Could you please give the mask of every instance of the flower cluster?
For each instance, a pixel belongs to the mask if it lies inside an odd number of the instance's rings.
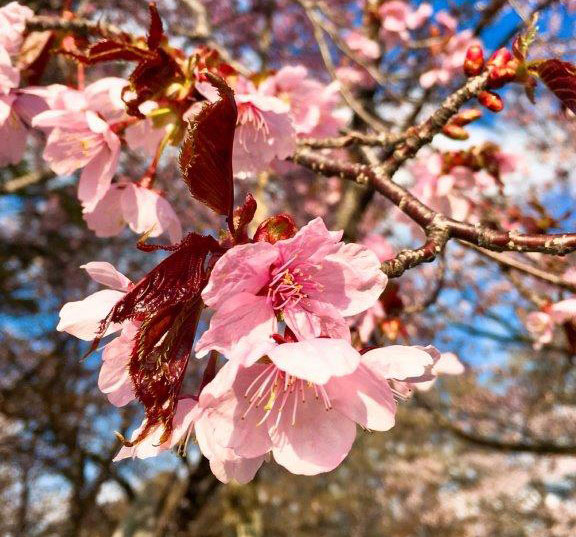
[[[217,260],[201,296],[213,313],[208,327],[196,344],[197,358],[219,351],[228,361],[206,383],[197,395],[178,398],[169,431],[163,424],[153,427],[143,439],[138,438],[146,427],[146,421],[116,457],[148,457],[195,436],[202,453],[209,459],[214,474],[223,481],[249,481],[270,452],[276,461],[293,473],[311,475],[332,470],[348,455],[354,441],[357,425],[369,430],[386,431],[395,425],[396,399],[405,397],[415,385],[429,383],[434,379],[433,368],[440,356],[433,348],[398,346],[357,350],[352,346],[348,321],[375,306],[387,283],[376,254],[362,245],[341,243],[342,233],[329,231],[321,219],[315,219],[296,232],[294,228],[280,236],[256,232],[255,240],[232,247]],[[108,263],[89,263],[83,267],[94,280],[110,288],[63,307],[58,328],[88,341],[97,336],[102,329],[101,321],[136,287]],[[107,324],[106,333],[122,332],[104,347],[99,386],[113,404],[122,406],[136,398],[130,374],[130,363],[141,322],[138,316],[118,324]]]

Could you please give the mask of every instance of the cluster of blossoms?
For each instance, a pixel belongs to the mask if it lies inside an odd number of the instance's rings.
[[[315,219],[287,239],[250,242],[232,247],[218,259],[201,296],[213,312],[209,327],[196,343],[197,358],[218,351],[228,360],[196,396],[179,397],[168,439],[161,425],[133,446],[124,446],[116,458],[147,457],[172,447],[193,435],[219,480],[249,481],[270,452],[276,461],[294,473],[308,475],[330,471],[340,464],[352,447],[357,425],[370,430],[385,431],[394,426],[396,399],[404,397],[419,383],[425,390],[442,369],[441,355],[433,348],[398,346],[357,350],[352,346],[348,320],[374,307],[387,282],[375,253],[362,245],[341,243],[342,233],[328,231],[321,219]],[[101,321],[134,285],[108,263],[90,263],[84,267],[93,279],[110,288],[63,307],[58,328],[88,341],[98,334]],[[106,333],[122,332],[104,347],[99,386],[112,403],[121,407],[135,398],[129,372],[129,363],[139,322],[137,318],[118,325],[110,325]],[[134,433],[135,440],[146,424]]]
[[[501,177],[516,170],[516,159],[513,155],[500,151],[492,144],[488,143],[465,151],[428,153],[412,163],[409,170],[414,180],[414,192],[431,207],[458,220],[477,219],[478,215],[474,210],[481,204],[482,198],[498,191],[502,184]]]

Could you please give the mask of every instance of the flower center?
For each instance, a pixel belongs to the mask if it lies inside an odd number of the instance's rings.
[[[278,369],[274,364],[270,364],[257,376],[246,390],[244,395],[249,401],[249,405],[242,417],[243,419],[252,411],[261,408],[264,412],[257,425],[263,424],[272,413],[276,412],[275,427],[279,425],[281,418],[285,412],[289,412],[291,417],[291,424],[295,426],[298,407],[306,403],[311,398],[322,401],[327,411],[332,409],[330,399],[324,387],[292,376]]]

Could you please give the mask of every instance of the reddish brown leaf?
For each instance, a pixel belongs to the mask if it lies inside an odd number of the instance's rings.
[[[172,431],[172,421],[176,408],[176,404],[194,341],[198,322],[203,308],[202,300],[198,297],[182,305],[168,306],[144,322],[138,332],[129,365],[129,372],[137,399],[143,404],[146,412],[146,425],[135,440],[126,444],[131,445],[138,443],[157,427],[161,426],[165,429],[160,444],[168,439]]]
[[[135,98],[123,101],[127,104],[127,113],[137,117],[143,117],[139,110],[139,105],[160,93],[172,82],[185,78],[178,64],[173,57],[162,48],[158,48],[152,55],[139,63],[129,78],[131,85],[125,89],[124,96],[128,92],[135,92]]]
[[[254,218],[257,208],[257,204],[252,195],[249,192],[246,196],[244,204],[234,210],[233,219],[234,238],[236,243],[243,243],[248,241],[247,228]]]
[[[120,323],[127,320],[153,314],[167,306],[190,300],[197,296],[205,284],[205,263],[209,254],[220,251],[219,243],[212,237],[190,233],[181,243],[174,248],[174,252],[153,269],[118,302],[107,317],[106,323]]]
[[[142,61],[153,57],[155,55],[146,50],[122,41],[110,40],[104,40],[91,45],[83,52],[64,51],[63,53],[71,57],[84,64],[91,65],[103,62],[112,61]]]
[[[164,426],[166,438],[171,433],[171,425],[177,399],[195,337],[197,325],[203,306],[200,294],[207,282],[211,255],[220,253],[221,247],[214,238],[191,233],[180,244],[165,248],[174,252],[153,269],[118,302],[101,325],[100,334],[104,333],[109,323],[121,323],[130,319],[141,321],[130,360],[129,371],[138,400],[144,405],[147,419],[146,427],[132,444],[140,441],[158,426]],[[97,345],[100,338],[96,338],[93,348]]]
[[[549,59],[538,63],[533,67],[546,85],[558,98],[567,108],[576,114],[576,66],[568,62],[555,59]]]
[[[153,51],[159,47],[164,36],[163,29],[163,25],[157,9],[156,3],[153,2],[149,3],[150,21],[149,34],[148,32],[147,40],[148,48]]]
[[[233,203],[233,184],[232,153],[234,134],[237,117],[237,111],[232,90],[222,79],[210,73],[206,73],[206,77],[218,90],[220,97],[218,101],[206,105],[190,125],[181,150],[179,161],[181,173],[193,197],[200,201],[217,213],[231,218]]]

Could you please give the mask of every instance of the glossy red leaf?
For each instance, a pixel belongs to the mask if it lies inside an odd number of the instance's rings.
[[[234,210],[233,217],[233,222],[234,238],[236,243],[243,243],[248,241],[247,227],[252,221],[255,215],[257,208],[257,202],[249,192],[246,196],[244,204]]]
[[[237,117],[237,110],[232,90],[222,79],[210,73],[206,73],[206,77],[217,88],[220,98],[217,102],[206,104],[190,125],[181,150],[179,161],[181,173],[193,197],[206,205],[218,214],[231,217],[234,196],[233,185],[232,155],[234,135]]]
[[[148,47],[151,51],[157,49],[160,45],[164,36],[163,25],[157,9],[156,3],[152,2],[149,5],[150,21],[150,25],[147,40]]]
[[[552,59],[537,63],[534,67],[541,79],[546,85],[567,108],[576,114],[576,66],[568,62]]]

